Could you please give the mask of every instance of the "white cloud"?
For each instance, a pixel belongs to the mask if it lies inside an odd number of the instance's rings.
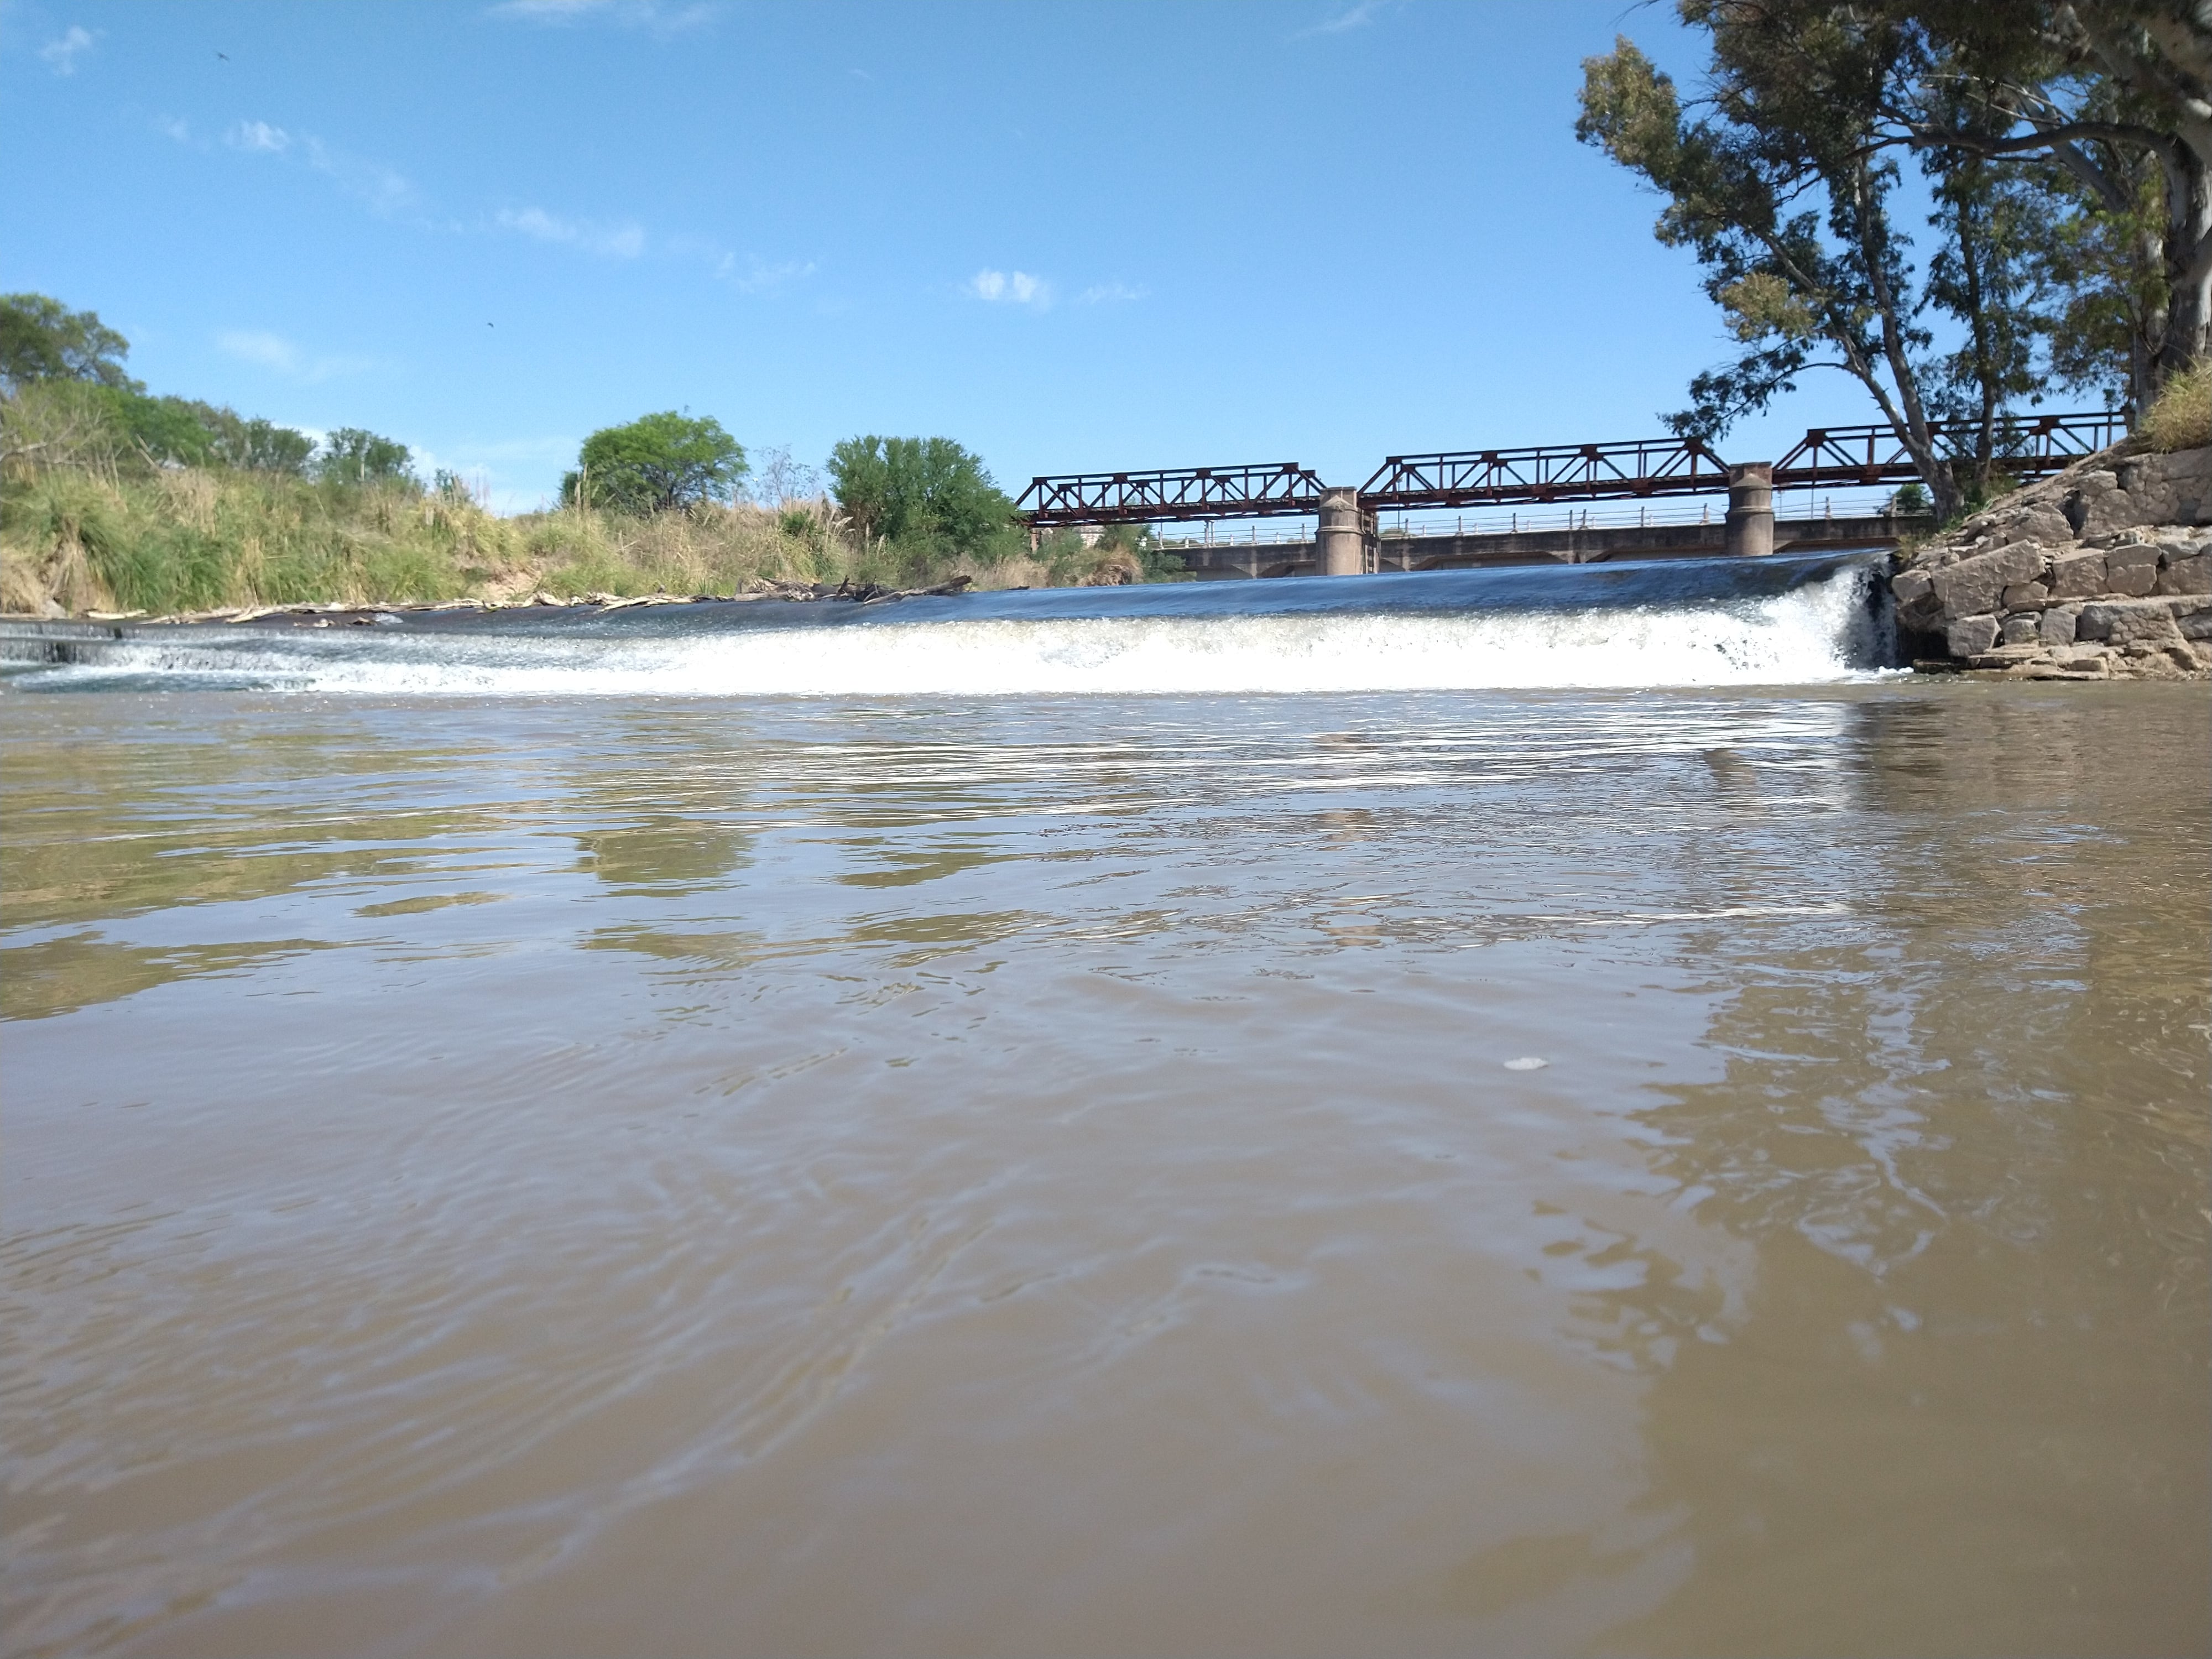
[[[191,144],[194,140],[189,124],[184,118],[161,116],[155,118],[155,129],[179,143]]]
[[[220,332],[216,343],[225,354],[292,380],[311,383],[356,374],[376,366],[373,359],[356,356],[311,357],[283,336],[267,331],[235,330]]]
[[[225,137],[227,145],[246,153],[287,156],[296,149],[310,169],[322,174],[380,216],[389,216],[413,204],[417,198],[412,183],[394,169],[333,148],[311,134],[295,135],[265,120],[236,122]],[[158,124],[182,143],[190,139],[184,122]]]
[[[980,270],[965,286],[965,293],[985,302],[1019,305],[1042,310],[1050,307],[1054,293],[1048,282],[1020,270],[1004,272],[988,268]]]
[[[775,293],[808,276],[817,270],[815,262],[791,260],[769,265],[757,258],[750,259],[745,273],[738,275],[733,256],[725,254],[718,263],[715,273],[718,277],[729,281],[738,292],[750,295]]]
[[[720,8],[703,0],[684,5],[665,5],[659,0],[501,0],[488,9],[492,16],[541,26],[562,27],[589,22],[604,22],[623,27],[642,28],[663,37],[698,27],[710,21]]]
[[[1304,38],[1316,35],[1341,33],[1364,27],[1372,22],[1388,3],[1389,0],[1357,0],[1356,3],[1341,12],[1298,32],[1293,38]]]
[[[304,141],[310,167],[328,177],[380,215],[388,216],[412,204],[416,198],[413,185],[404,175],[386,166],[331,149],[311,136]]]
[[[1078,303],[1087,304],[1131,302],[1148,297],[1149,290],[1139,287],[1133,287],[1117,281],[1086,288],[1078,297]]]
[[[602,256],[623,258],[636,258],[643,250],[646,233],[635,223],[605,227],[588,222],[562,218],[534,206],[518,210],[504,209],[495,215],[495,222],[502,228],[550,243],[570,246]]]
[[[225,141],[233,148],[246,151],[282,155],[289,149],[292,142],[290,135],[284,130],[263,121],[240,122],[234,125]]]
[[[301,356],[295,346],[281,337],[267,331],[231,331],[219,334],[217,343],[224,352],[234,357],[289,374],[297,371]]]
[[[38,54],[55,76],[66,76],[75,74],[77,57],[93,49],[96,36],[81,26],[72,25],[65,33],[46,44]]]

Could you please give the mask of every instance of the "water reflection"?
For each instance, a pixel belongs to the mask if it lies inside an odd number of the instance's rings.
[[[11,1640],[26,1651],[448,1650],[659,1652],[2151,1650],[2203,1645],[2206,1099],[2207,715],[2193,693],[1884,687],[1813,701],[1729,696],[893,707],[152,704],[9,708],[6,946],[11,1148],[0,1275],[15,1358],[1,1395]]]
[[[1785,951],[1717,937],[1703,943],[1736,984],[1708,1036],[1726,1073],[1639,1115],[1656,1133],[1652,1159],[1709,1222],[1757,1247],[1758,1278],[1738,1310],[1645,1281],[1604,1297],[1619,1327],[1649,1333],[1651,1509],[1676,1515],[1696,1565],[1662,1607],[1607,1638],[1623,1652],[1765,1653],[1785,1629],[1800,1651],[2187,1651],[2207,1636],[2202,1602],[2158,1593],[2212,1570],[2212,1504],[2203,1477],[2208,1224],[2200,1200],[2212,1163],[2204,1065],[2212,865],[2203,781],[2172,763],[2204,741],[2203,710],[2177,700],[2098,720],[2094,708],[1965,699],[1858,706],[1849,731],[1854,789],[1877,815],[1862,827],[1893,890],[1854,926]]]

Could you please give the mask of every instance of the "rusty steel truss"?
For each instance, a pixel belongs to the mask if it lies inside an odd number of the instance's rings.
[[[1775,463],[1773,483],[1777,489],[1911,483],[1920,477],[1909,451],[1887,423],[1813,430]],[[2018,416],[2000,422],[1994,434],[1994,453],[2002,471],[2020,480],[2045,476],[2125,437],[2128,428],[2123,413],[2111,412]],[[1941,456],[1954,460],[1971,460],[1979,440],[1979,422],[1957,421],[1934,424],[1932,431]]]
[[[1358,490],[1358,507],[1366,513],[1717,494],[1727,489],[1729,465],[1695,438],[1662,438],[1602,443],[1391,457]],[[1034,528],[1316,514],[1326,487],[1310,469],[1287,463],[1036,477],[1017,503]],[[1773,466],[1773,488],[1845,487],[1913,483],[1919,476],[1908,451],[1887,424],[1812,429]],[[2045,476],[2125,436],[2126,420],[2118,411],[2007,417],[1996,428],[1995,451],[2003,472],[2021,480]],[[1968,460],[1978,439],[1978,422],[1939,422],[1933,430],[1942,455]]]
[[[1036,477],[1016,503],[1036,527],[1310,514],[1317,513],[1324,487],[1315,473],[1294,462],[1274,464]]]
[[[1727,465],[1696,439],[1671,438],[1389,458],[1360,489],[1361,505],[1374,511],[1469,507],[1711,493],[1727,488]]]

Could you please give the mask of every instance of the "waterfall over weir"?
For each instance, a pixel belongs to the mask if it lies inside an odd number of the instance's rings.
[[[1023,591],[877,603],[706,602],[602,612],[580,608],[405,614],[398,626],[313,628],[291,617],[242,624],[111,625],[0,622],[0,672],[12,690],[249,689],[345,695],[660,695],[678,696],[1234,693],[1804,684],[1850,678],[1890,665],[1893,649],[1879,554],[1456,571],[1330,579]]]

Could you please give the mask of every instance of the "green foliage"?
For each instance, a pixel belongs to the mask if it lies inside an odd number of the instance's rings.
[[[143,389],[125,372],[121,363],[130,349],[126,338],[103,325],[94,312],[70,312],[59,301],[32,292],[0,295],[0,381],[11,390],[38,380],[78,380],[136,392]]]
[[[960,554],[989,564],[1010,556],[1023,546],[1012,502],[997,487],[978,457],[947,438],[884,438],[868,434],[836,444],[827,465],[834,497],[864,543],[886,542],[912,558]]]
[[[1684,20],[1708,29],[1713,50],[1711,114],[1686,116],[1672,82],[1625,38],[1609,57],[1588,60],[1577,135],[1641,176],[1668,199],[1656,229],[1663,244],[1692,248],[1706,272],[1705,285],[1746,349],[1734,363],[1695,379],[1691,408],[1668,418],[1676,430],[1711,441],[1741,416],[1762,409],[1812,366],[1844,368],[1890,405],[1917,399],[1911,361],[1929,342],[1914,319],[1909,275],[1888,221],[1887,204],[1899,182],[1895,165],[1864,147],[1876,97],[1902,45],[1893,27],[1855,25],[1843,8],[1800,5],[1759,9],[1685,0]]]
[[[921,586],[963,575],[981,586],[1175,579],[1188,574],[1141,526],[1118,527],[1089,547],[1071,535],[1031,560],[1019,520],[977,457],[951,440],[859,438],[840,446],[832,466],[840,507],[817,495],[813,471],[771,450],[763,507],[738,500],[747,470],[744,448],[716,422],[667,411],[592,435],[563,492],[623,513],[550,513],[502,520],[479,507],[459,477],[441,469],[425,488],[405,446],[360,428],[340,428],[319,448],[301,432],[198,400],[149,395],[118,371],[127,344],[89,313],[73,313],[40,295],[13,295],[0,305],[9,368],[0,389],[0,610],[134,610],[161,614],[266,605],[429,601],[457,597],[731,592],[792,582]]]
[[[211,438],[210,457],[218,464],[237,469],[293,476],[304,476],[316,446],[305,434],[262,419],[242,417],[231,409],[196,403],[191,406]]]
[[[188,465],[209,465],[217,459],[215,436],[201,416],[202,406],[175,397],[155,398],[117,388],[98,387],[113,425],[130,447],[147,460]]]
[[[315,476],[325,481],[360,483],[373,481],[390,481],[410,477],[412,456],[408,447],[362,428],[347,427],[332,430],[313,457],[312,469]]]
[[[576,503],[580,490],[590,505],[637,514],[692,510],[708,503],[733,501],[748,470],[744,447],[712,417],[690,417],[673,410],[647,415],[626,425],[597,430],[582,445],[578,471],[564,476],[562,489],[563,501]]]
[[[1742,349],[1734,361],[1694,378],[1690,408],[1666,418],[1677,431],[1710,442],[1817,368],[1845,371],[1873,398],[1916,465],[1942,517],[1996,487],[2012,406],[2040,397],[2048,212],[2039,183],[1989,158],[2015,115],[1959,69],[1964,39],[1979,52],[1987,7],[1831,0],[1680,0],[1680,15],[1710,41],[1709,94],[1692,114],[1668,81],[1625,38],[1610,55],[1586,61],[1577,134],[1643,178],[1667,200],[1656,229],[1661,241],[1692,250],[1705,270],[1705,285]],[[1917,153],[1932,183],[1936,250],[1917,266],[1893,217],[1901,185],[1898,155]],[[1955,460],[1933,435],[1935,422],[1963,418],[1977,423],[1969,453]],[[1955,349],[1937,350],[1929,320],[1948,314],[1959,327]]]

